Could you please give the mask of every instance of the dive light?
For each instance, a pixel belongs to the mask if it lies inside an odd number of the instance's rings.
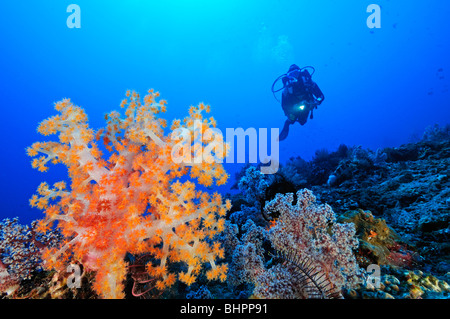
[[[298,106],[297,104],[298,110],[303,111],[305,109],[305,105],[303,104],[299,104]]]

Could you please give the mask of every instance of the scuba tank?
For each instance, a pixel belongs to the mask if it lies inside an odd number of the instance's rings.
[[[306,67],[293,69],[290,71],[277,77],[273,83],[271,89],[275,99],[280,103],[282,102],[277,98],[276,93],[280,92],[286,88],[291,86],[298,82],[298,73],[302,74],[303,84],[307,85],[312,82],[312,76],[315,72],[315,68],[311,66],[304,66]],[[282,79],[283,85],[281,88],[275,89],[276,84]],[[312,73],[309,72],[308,69],[312,69]]]

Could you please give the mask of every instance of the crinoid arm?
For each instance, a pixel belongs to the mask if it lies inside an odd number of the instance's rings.
[[[309,299],[338,299],[342,297],[338,290],[327,277],[325,273],[318,267],[314,265],[313,260],[305,256],[301,256],[294,251],[277,251],[274,258],[280,259],[285,266],[290,266],[296,274],[299,281],[298,286],[302,289]]]

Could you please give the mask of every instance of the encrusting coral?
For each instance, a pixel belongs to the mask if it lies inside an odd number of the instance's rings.
[[[359,210],[348,211],[340,217],[341,221],[354,224],[356,229],[356,233],[360,243],[357,259],[362,266],[368,266],[369,264],[388,265],[394,265],[406,267],[411,267],[414,263],[415,255],[412,251],[408,250],[406,244],[402,244],[398,235],[395,230],[388,226],[385,220],[381,218],[375,218],[371,212],[358,209]]]
[[[96,132],[88,126],[88,119],[85,111],[66,98],[54,105],[59,114],[40,122],[38,132],[44,135],[57,134],[60,141],[37,142],[27,149],[28,155],[33,157],[32,166],[42,172],[48,171],[47,163],[61,163],[67,166],[71,184],[69,190],[64,182],[59,182],[51,186],[44,182],[38,187],[38,194],[29,199],[31,206],[45,210],[45,218],[38,223],[38,230],[44,233],[50,230],[55,222],[65,238],[60,247],[46,250],[43,254],[46,268],[65,269],[72,260],[80,261],[86,269],[96,271],[94,289],[103,298],[124,298],[123,281],[126,275],[127,265],[124,260],[126,253],[137,254],[152,254],[154,261],[147,264],[147,273],[157,279],[156,288],[161,290],[175,283],[177,278],[188,285],[194,282],[203,264],[207,262],[211,266],[207,272],[207,279],[226,280],[227,264],[216,265],[217,259],[223,258],[224,252],[219,243],[206,241],[224,229],[224,217],[232,205],[216,193],[212,194],[196,189],[195,180],[202,186],[221,185],[226,183],[228,177],[221,163],[226,154],[226,147],[217,147],[223,144],[220,136],[210,133],[216,125],[214,118],[203,119],[203,112],[209,113],[210,107],[201,103],[197,107],[191,106],[188,116],[182,120],[174,120],[170,129],[172,134],[164,135],[167,122],[158,115],[166,110],[166,101],[158,98],[160,93],[150,90],[142,101],[138,93],[127,91],[127,98],[122,101],[121,107],[126,109],[124,118],[116,110],[105,116],[107,127]],[[181,262],[188,265],[177,273],[169,272],[168,267],[169,262]],[[103,156],[98,143],[101,139],[109,153]]]

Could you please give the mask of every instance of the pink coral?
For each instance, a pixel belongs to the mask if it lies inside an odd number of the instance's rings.
[[[307,269],[315,269],[316,274],[335,291],[339,291],[342,287],[355,285],[360,279],[360,270],[353,252],[358,245],[358,241],[355,237],[355,229],[352,223],[337,223],[332,208],[325,204],[320,205],[316,203],[316,198],[310,190],[304,189],[297,192],[297,204],[293,205],[294,197],[291,192],[285,195],[279,194],[271,201],[267,203],[264,209],[266,213],[279,212],[279,217],[269,231],[269,237],[275,249],[286,255],[294,255],[297,261],[307,260]],[[286,268],[278,265],[267,270],[255,279],[256,287],[254,293],[257,297],[276,298],[283,298],[288,295],[294,296],[288,291],[297,291],[297,297],[308,296],[308,291],[298,291],[295,280],[283,280],[287,273],[292,277],[293,271],[286,272]],[[272,278],[278,278],[275,282]]]
[[[151,254],[156,262],[147,264],[147,273],[156,280],[156,287],[161,290],[173,284],[177,279],[189,285],[195,281],[203,263],[208,262],[211,266],[206,278],[225,280],[227,265],[216,265],[216,260],[223,257],[224,252],[219,244],[205,241],[224,229],[224,216],[231,205],[228,200],[225,204],[220,195],[196,190],[195,181],[204,186],[225,184],[228,176],[219,161],[211,161],[212,156],[219,160],[226,155],[226,149],[211,149],[211,142],[198,140],[198,135],[217,125],[213,118],[203,118],[203,112],[208,113],[210,108],[202,103],[189,109],[189,115],[183,120],[174,120],[171,127],[172,133],[181,132],[183,141],[174,139],[164,133],[167,122],[158,116],[165,111],[166,100],[158,99],[159,93],[150,90],[143,100],[137,92],[127,92],[127,98],[123,100],[121,106],[126,109],[124,118],[116,111],[105,116],[108,126],[96,132],[89,127],[86,112],[67,99],[55,104],[55,108],[59,114],[43,121],[37,130],[43,135],[58,134],[59,142],[37,142],[27,149],[28,155],[36,157],[31,165],[41,171],[47,171],[47,163],[62,163],[67,166],[71,183],[69,190],[63,181],[52,186],[43,183],[38,187],[38,194],[31,198],[30,205],[45,210],[46,218],[39,223],[40,231],[47,232],[55,221],[66,239],[61,249],[47,250],[44,254],[47,268],[67,267],[70,257],[80,261],[86,268],[96,271],[94,290],[104,298],[120,298],[124,296],[122,283],[127,271],[127,265],[124,261],[125,254]],[[168,262],[184,262],[188,267],[175,274],[168,269]],[[185,161],[207,149],[211,151],[205,154],[204,161]],[[105,158],[95,140],[102,140],[111,156]]]

